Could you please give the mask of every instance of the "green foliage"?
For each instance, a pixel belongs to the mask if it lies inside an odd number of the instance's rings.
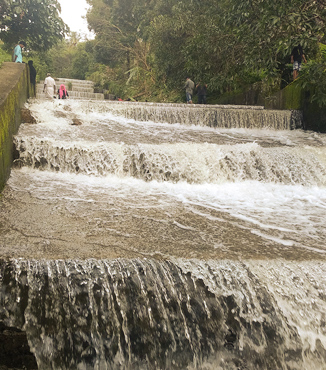
[[[86,77],[90,69],[92,61],[92,58],[90,54],[86,52],[85,47],[85,43],[81,43],[77,45],[77,46],[72,59],[72,66],[71,77],[75,79],[79,79],[83,80],[87,78]]]
[[[37,81],[44,80],[48,72],[52,72],[48,65],[46,57],[46,53],[42,52],[44,53],[31,53],[30,52],[28,60],[33,60],[33,65],[36,70],[37,73],[36,78]]]
[[[186,76],[190,76],[195,82],[200,80],[207,82],[210,96],[248,89],[249,85],[258,84],[261,91],[267,95],[279,89],[282,84],[289,82],[289,68],[291,49],[300,42],[309,61],[305,74],[312,76],[309,87],[307,78],[305,84],[313,93],[313,101],[322,101],[324,92],[315,86],[318,81],[323,81],[324,62],[314,63],[318,50],[318,41],[323,39],[326,20],[326,0],[276,0],[272,1],[254,0],[201,0],[87,0],[91,7],[87,15],[89,25],[96,35],[95,40],[89,43],[80,55],[85,61],[85,66],[76,61],[74,69],[80,69],[83,75],[96,79],[98,86],[120,95],[130,95],[153,99],[184,99],[183,87]],[[89,63],[86,54],[92,54],[92,59]],[[107,66],[106,75],[103,71]]]
[[[59,16],[60,6],[58,0],[1,0],[0,11],[0,38],[10,50],[20,40],[24,40],[27,44],[28,49],[36,51],[48,50],[60,40],[64,38],[64,36],[68,31],[67,27]]]
[[[146,0],[133,0],[114,1],[88,0],[89,4],[93,6],[86,16],[90,27],[96,32],[96,39],[87,45],[93,49],[87,48],[87,52],[91,52],[94,56],[95,62],[107,65],[113,73],[110,82],[106,82],[106,79],[102,79],[104,89],[114,90],[113,94],[120,95],[137,95],[146,93],[150,90],[149,86],[154,84],[154,74],[151,61],[153,55],[150,49],[150,45],[146,41],[146,33],[151,20],[148,15],[152,12],[153,5],[156,1]],[[97,80],[100,77],[96,75]],[[121,85],[120,89],[117,85]]]
[[[309,92],[309,96],[310,102],[315,103],[320,107],[326,107],[326,45],[320,44],[319,52],[315,60],[310,60],[307,64],[303,66],[303,69],[298,80],[298,82],[305,91]]]
[[[92,73],[93,58],[91,53],[86,52],[87,42],[79,42],[79,35],[72,33],[70,38],[62,40],[48,51],[44,52],[29,52],[26,56],[34,61],[34,66],[37,71],[37,75],[40,80],[44,79],[49,71],[54,77],[86,79],[88,74]]]
[[[181,71],[185,74],[190,74],[195,80],[202,79],[208,82],[210,90],[221,93],[242,88],[251,83],[256,81],[263,72],[262,80],[280,81],[280,75],[289,59],[292,48],[300,42],[304,46],[306,54],[311,57],[315,56],[317,40],[323,37],[326,16],[324,2],[311,0],[307,1],[295,0],[291,1],[279,0],[268,2],[260,0],[232,0],[216,2],[208,0],[204,2],[188,1],[175,1],[172,7],[173,12],[169,14],[158,15],[151,23],[151,40],[153,51],[162,76],[171,81],[181,79]]]
[[[244,60],[246,64],[261,66],[267,66],[271,69],[277,68],[279,62],[284,58],[289,56],[293,47],[300,43],[306,51],[315,52],[316,42],[322,38],[324,33],[326,14],[325,2],[312,0],[292,0],[288,1],[284,0],[267,1],[255,0],[244,0],[240,2],[237,0],[230,0],[227,4],[228,8],[233,10],[229,13],[225,12],[226,16],[224,20],[226,26],[232,32],[236,33],[238,40],[245,48]]]
[[[7,62],[11,61],[11,57],[12,58],[11,54],[6,51],[3,47],[3,43],[0,42],[0,67],[3,62]]]
[[[58,0],[0,0],[0,37],[11,49],[18,39],[24,39],[32,49],[24,58],[33,59],[40,80],[49,72],[58,77],[92,79],[97,89],[125,98],[131,97],[144,100],[184,101],[184,80],[189,75],[196,83],[200,80],[207,83],[210,100],[220,95],[246,91],[250,86],[266,95],[278,90],[290,81],[291,70],[289,66],[291,50],[300,42],[309,61],[300,75],[299,84],[311,93],[311,101],[326,106],[325,75],[326,67],[325,46],[318,50],[318,42],[323,41],[326,22],[326,0],[218,0],[86,0],[91,7],[87,14],[88,25],[96,35],[94,40],[81,43],[78,34],[72,34],[69,40],[62,39],[67,30],[60,18]]]

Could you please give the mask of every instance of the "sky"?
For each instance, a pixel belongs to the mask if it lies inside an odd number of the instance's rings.
[[[60,15],[63,20],[70,28],[71,32],[78,32],[84,38],[93,38],[94,36],[88,31],[86,19],[81,18],[86,15],[87,9],[90,6],[86,2],[86,0],[58,0],[61,6],[61,13]]]

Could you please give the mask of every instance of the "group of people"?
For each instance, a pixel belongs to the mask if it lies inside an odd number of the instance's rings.
[[[48,73],[47,76],[44,81],[44,86],[43,91],[45,94],[47,99],[48,98],[56,98],[56,94],[57,94],[59,99],[65,99],[70,96],[69,95],[66,88],[64,84],[61,84],[59,89],[57,91],[56,88],[56,84],[54,78],[50,75],[52,74]]]
[[[198,99],[198,104],[206,104],[207,86],[207,84],[205,84],[200,81],[196,86],[196,88]],[[193,104],[193,103],[192,99],[195,87],[195,83],[188,77],[187,77],[184,88],[185,88],[186,92],[186,98],[187,104]]]
[[[12,58],[13,62],[18,63],[23,63],[22,56],[22,51],[25,47],[26,49],[26,43],[23,41],[19,41],[17,45],[15,47],[13,51],[13,55]],[[36,92],[35,90],[36,86],[36,75],[37,73],[32,60],[29,60],[28,63],[30,74],[30,79],[31,85],[34,91],[34,95]]]
[[[52,78],[50,73],[48,73],[46,79],[45,77],[43,92],[45,93],[47,98],[56,98],[57,94],[59,99],[66,99],[69,95],[64,84],[61,84],[57,91],[56,88],[55,80]],[[23,63],[22,56],[22,50],[27,47],[25,41],[19,41],[15,47],[13,51],[13,62],[18,63]],[[36,70],[33,64],[33,60],[28,61],[30,73],[30,80],[35,94],[36,78]]]

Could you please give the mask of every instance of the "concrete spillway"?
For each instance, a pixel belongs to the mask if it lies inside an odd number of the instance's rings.
[[[324,370],[326,354],[325,314],[326,310],[326,182],[326,135],[290,129],[301,126],[300,112],[278,112],[265,110],[261,107],[192,106],[168,104],[117,102],[71,99],[62,101],[35,99],[27,105],[37,124],[22,124],[14,138],[15,160],[11,175],[0,199],[0,328],[13,328],[19,333],[23,332],[39,369],[182,370],[275,370]],[[78,126],[71,125],[75,116],[82,124]]]

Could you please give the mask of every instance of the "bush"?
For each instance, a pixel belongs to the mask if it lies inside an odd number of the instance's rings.
[[[320,49],[316,59],[312,60],[305,64],[298,80],[298,82],[303,89],[309,93],[309,99],[311,103],[315,103],[321,108],[326,106],[326,45],[320,43]]]

